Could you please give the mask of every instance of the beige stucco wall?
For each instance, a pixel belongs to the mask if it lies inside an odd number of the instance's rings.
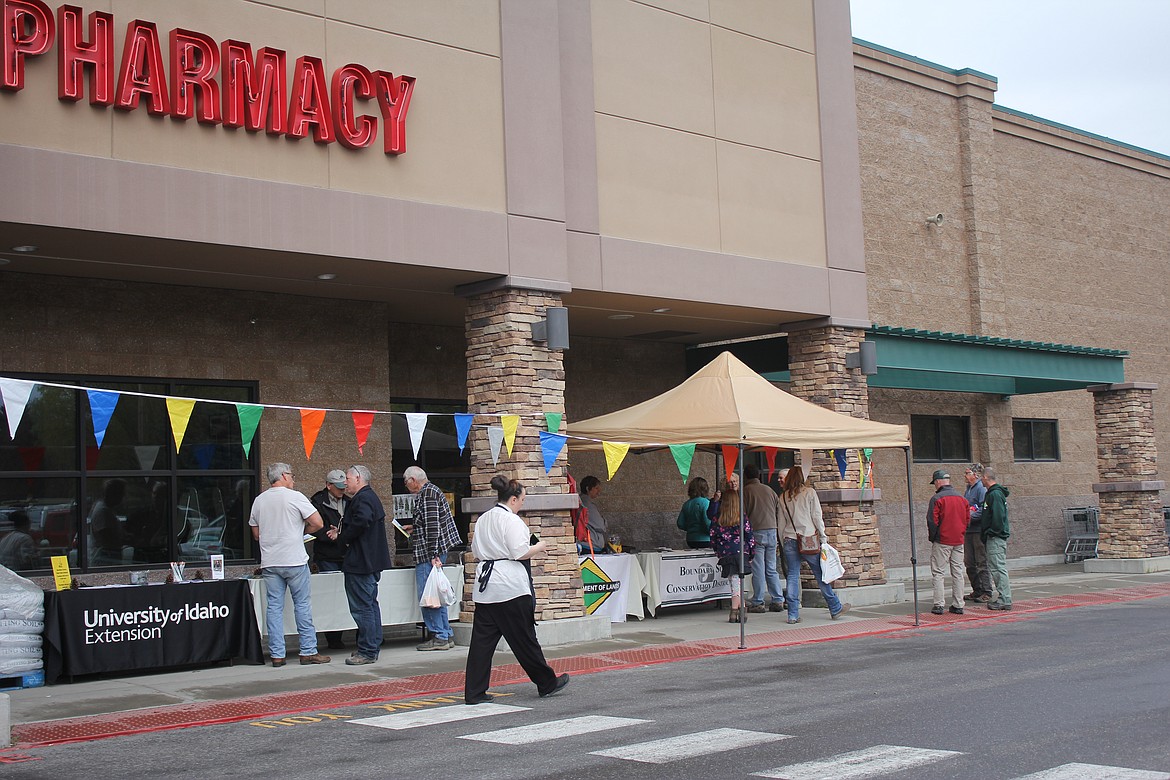
[[[628,0],[595,0],[591,6],[600,233],[626,239],[824,267],[826,260],[818,98],[811,0],[785,3],[665,3],[660,6]]]
[[[229,38],[250,43],[255,51],[265,46],[286,50],[289,73],[300,55],[322,58],[328,79],[336,68],[349,63],[416,77],[417,84],[407,118],[407,153],[394,157],[382,152],[384,126],[376,101],[356,101],[356,113],[378,117],[379,135],[371,146],[355,151],[336,143],[321,146],[308,138],[298,140],[149,115],[144,105],[130,112],[88,105],[88,96],[77,104],[57,100],[57,45],[43,56],[26,58],[26,86],[20,93],[0,92],[0,142],[180,168],[499,212],[504,210],[503,118],[498,4],[473,0],[454,0],[440,4],[359,0],[272,3],[243,0],[203,0],[197,3],[159,3],[148,0],[113,0],[84,4],[84,11],[104,10],[114,14],[115,72],[121,61],[126,24],[136,18],[156,23],[166,64],[169,69],[168,31],[177,27],[204,33],[219,43]]]

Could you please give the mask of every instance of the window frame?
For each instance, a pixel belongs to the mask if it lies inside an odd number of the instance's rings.
[[[76,485],[73,525],[76,559],[69,564],[79,573],[95,573],[168,567],[168,563],[138,561],[109,565],[94,565],[94,551],[89,549],[87,527],[88,513],[97,497],[89,486],[91,482],[112,479],[132,480],[140,477],[167,482],[172,506],[168,523],[167,556],[178,561],[182,553],[177,536],[179,532],[179,486],[196,478],[250,478],[253,482],[253,498],[260,488],[261,434],[257,428],[243,468],[215,468],[181,467],[169,428],[164,439],[166,458],[161,467],[132,469],[90,468],[87,452],[91,430],[84,389],[112,389],[117,392],[132,393],[139,391],[117,390],[118,386],[135,385],[156,385],[163,389],[154,395],[174,397],[196,397],[188,391],[204,387],[225,390],[243,390],[246,400],[226,403],[258,403],[260,388],[257,380],[243,380],[19,372],[4,372],[11,378],[49,385],[69,385],[64,390],[74,395],[72,440],[75,448],[73,468],[45,470],[2,470],[0,476],[5,479],[60,479],[72,481]],[[224,562],[232,565],[255,565],[258,551],[245,527],[242,556]],[[38,574],[50,571],[49,566],[21,571]],[[188,392],[182,395],[175,392],[176,387],[184,387]],[[204,399],[209,402],[225,402],[215,396]]]
[[[1012,418],[1013,442],[1013,461],[1021,463],[1054,463],[1061,462],[1059,427],[1059,420],[1055,418],[1027,418]],[[1054,452],[1053,457],[1036,457],[1036,442],[1035,429],[1037,424],[1050,424],[1052,428],[1052,439]],[[1017,424],[1026,424],[1028,428],[1028,443],[1031,457],[1020,458],[1017,454]]]
[[[911,439],[914,463],[971,463],[971,432],[969,415],[925,415],[911,414]],[[942,426],[944,421],[960,421],[963,428],[964,452],[960,455],[953,457],[943,457],[943,443]],[[915,440],[916,421],[919,425],[924,422],[932,422],[934,426],[934,433],[937,444],[936,450],[928,453],[923,453]]]

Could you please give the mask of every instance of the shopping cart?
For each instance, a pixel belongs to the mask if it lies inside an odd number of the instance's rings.
[[[1067,541],[1064,552],[1065,562],[1069,563],[1097,557],[1097,549],[1099,534],[1099,510],[1096,506],[1062,509],[1065,524]]]

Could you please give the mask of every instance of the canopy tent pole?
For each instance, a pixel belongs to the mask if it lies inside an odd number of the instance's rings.
[[[739,569],[741,573],[739,580],[740,605],[739,610],[740,644],[739,649],[746,649],[745,636],[746,605],[744,598],[744,582],[745,528],[746,506],[744,502],[744,490],[743,463],[745,455],[744,445],[741,443],[737,445],[738,451],[738,490],[740,511],[739,526],[740,545],[739,549],[740,553]]]
[[[906,464],[908,497],[907,501],[910,531],[913,593],[915,620],[915,626],[920,626],[916,568],[917,564],[916,555],[916,546],[915,527],[913,510],[911,460],[910,447],[904,448]]]

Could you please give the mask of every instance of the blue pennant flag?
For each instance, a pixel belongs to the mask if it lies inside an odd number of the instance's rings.
[[[540,441],[544,466],[547,474],[551,469],[556,459],[561,451],[564,447],[568,437],[564,435],[552,433],[544,431],[539,431]]]
[[[95,437],[98,448],[101,448],[110,420],[120,397],[118,392],[89,389],[87,391]]]
[[[839,470],[840,476],[843,480],[845,476],[847,468],[847,450],[843,449],[835,449],[834,452],[837,465]]]
[[[457,433],[457,438],[460,454],[463,453],[474,416],[473,414],[463,413],[458,413],[453,415]]]

